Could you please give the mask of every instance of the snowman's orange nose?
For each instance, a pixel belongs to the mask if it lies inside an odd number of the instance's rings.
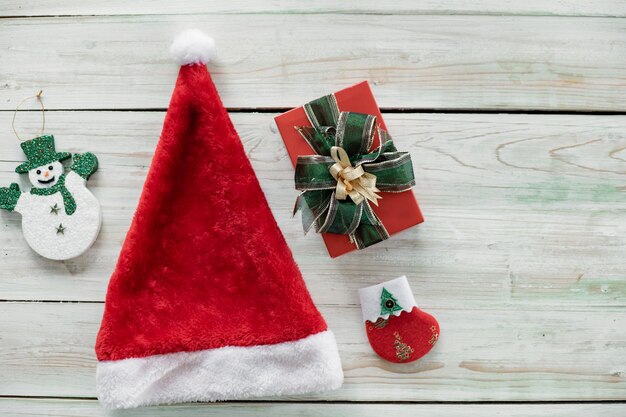
[[[49,176],[49,172],[47,170],[44,175],[45,179],[46,178]]]

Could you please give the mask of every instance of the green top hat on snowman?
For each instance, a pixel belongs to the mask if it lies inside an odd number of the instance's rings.
[[[61,161],[72,157],[70,152],[56,152],[53,135],[43,135],[28,141],[22,142],[21,146],[28,160],[14,169],[18,173],[29,173],[29,178],[33,186],[29,194],[40,196],[52,195],[58,192],[62,195],[66,215],[71,215],[76,211],[77,203],[65,184],[66,176]],[[83,154],[74,154],[71,170],[86,181],[98,169],[98,159],[94,154],[87,152]],[[14,183],[9,187],[0,188],[0,208],[12,211],[16,206],[21,194],[18,184]],[[51,171],[56,167],[55,174],[51,175]]]
[[[18,173],[26,173],[32,169],[58,161],[61,161],[71,157],[70,152],[56,152],[55,147],[54,139],[53,135],[44,135],[21,143],[21,147],[26,156],[28,161],[21,164],[14,170]]]

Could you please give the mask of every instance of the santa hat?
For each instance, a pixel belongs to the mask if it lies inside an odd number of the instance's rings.
[[[297,266],[272,214],[239,138],[222,103],[205,64],[213,54],[214,40],[195,30],[182,33],[171,47],[181,67],[162,131],[134,218],[109,284],[103,320],[97,340],[97,393],[102,404],[109,409],[184,402],[244,399],[259,396],[288,395],[322,391],[341,387],[343,376],[334,336],[313,303]]]

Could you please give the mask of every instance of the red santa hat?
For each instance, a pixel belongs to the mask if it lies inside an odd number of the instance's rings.
[[[273,216],[237,134],[205,65],[213,54],[214,41],[198,30],[183,32],[172,45],[172,51],[181,67],[162,131],[136,212],[108,287],[104,315],[97,341],[97,393],[102,404],[109,409],[184,402],[242,399],[259,396],[288,395],[322,391],[341,387],[343,376],[335,339],[311,299],[299,270]]]

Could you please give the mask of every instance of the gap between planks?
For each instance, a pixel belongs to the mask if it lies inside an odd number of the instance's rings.
[[[413,13],[379,12],[371,12],[365,11],[356,13],[352,11],[328,11],[310,12],[302,11],[294,14],[306,16],[313,15],[369,16],[391,16],[395,15],[412,16],[429,16],[433,17],[460,16],[471,17],[476,16],[499,17],[533,17],[540,18],[544,17],[559,18],[595,18],[599,17],[603,18],[624,19],[623,15],[599,14],[572,15],[562,14],[504,14],[496,12],[482,12],[484,13],[473,12],[453,11],[448,13],[423,11]],[[7,19],[34,19],[57,18],[110,17],[126,17],[131,18],[141,16],[159,16],[163,14],[140,13],[142,14],[57,14],[31,15],[6,15],[0,16],[0,20]],[[225,12],[211,13],[203,10],[202,14],[213,15],[222,15],[227,16],[231,15],[242,16],[250,15],[254,16],[263,15],[280,15],[283,13],[266,13],[262,12],[258,13],[250,12],[245,13]],[[167,15],[176,16],[193,16],[198,13],[167,13]]]
[[[2,15],[24,18],[38,17],[93,16],[127,16],[173,14],[178,15],[188,15],[203,13],[232,15],[245,14],[262,14],[266,15],[297,14],[305,15],[324,14],[388,15],[393,14],[416,15],[470,15],[509,16],[571,16],[590,17],[601,16],[620,17],[626,14],[625,6],[613,0],[596,0],[592,2],[580,0],[572,0],[565,2],[558,0],[528,0],[524,2],[500,2],[496,0],[480,0],[472,2],[461,0],[426,0],[419,2],[408,0],[397,0],[393,2],[380,2],[373,0],[361,0],[357,2],[338,2],[330,0],[319,0],[314,3],[303,1],[276,1],[260,0],[253,2],[245,0],[217,0],[207,3],[200,0],[187,0],[184,8],[171,2],[160,0],[125,2],[121,0],[114,0],[104,3],[83,2],[75,0],[69,0],[56,4],[40,4],[43,2],[18,0],[5,0]]]
[[[492,109],[488,108],[478,109],[448,108],[399,108],[381,107],[380,110],[382,114],[487,114],[520,115],[563,115],[582,116],[586,115],[593,116],[622,116],[626,115],[626,111],[577,110],[523,109]],[[133,112],[141,113],[158,112],[166,112],[168,108],[157,107],[153,108],[145,108],[123,109],[108,108],[90,109],[69,109],[57,108],[44,110],[47,112],[122,112],[126,113]],[[235,108],[229,107],[225,109],[230,113],[259,113],[264,114],[283,113],[295,109],[292,107],[267,107]],[[19,112],[39,112],[41,109],[20,109]],[[16,110],[4,109],[0,109],[0,113],[11,113]]]
[[[384,405],[402,404],[403,405],[462,405],[466,404],[473,405],[574,405],[597,404],[626,404],[626,400],[579,400],[575,401],[569,400],[539,400],[535,401],[523,400],[517,401],[511,400],[495,401],[473,400],[465,401],[410,401],[406,400],[388,401],[369,401],[357,400],[353,401],[343,400],[292,400],[276,399],[266,400],[253,399],[249,400],[233,400],[213,402],[181,403],[177,405],[183,405],[196,404],[200,405],[219,404],[223,405],[234,404],[312,404],[354,404],[365,405],[369,404]],[[11,399],[19,400],[23,399],[60,400],[98,401],[97,397],[40,396],[16,395],[0,395],[0,399],[10,400]]]

